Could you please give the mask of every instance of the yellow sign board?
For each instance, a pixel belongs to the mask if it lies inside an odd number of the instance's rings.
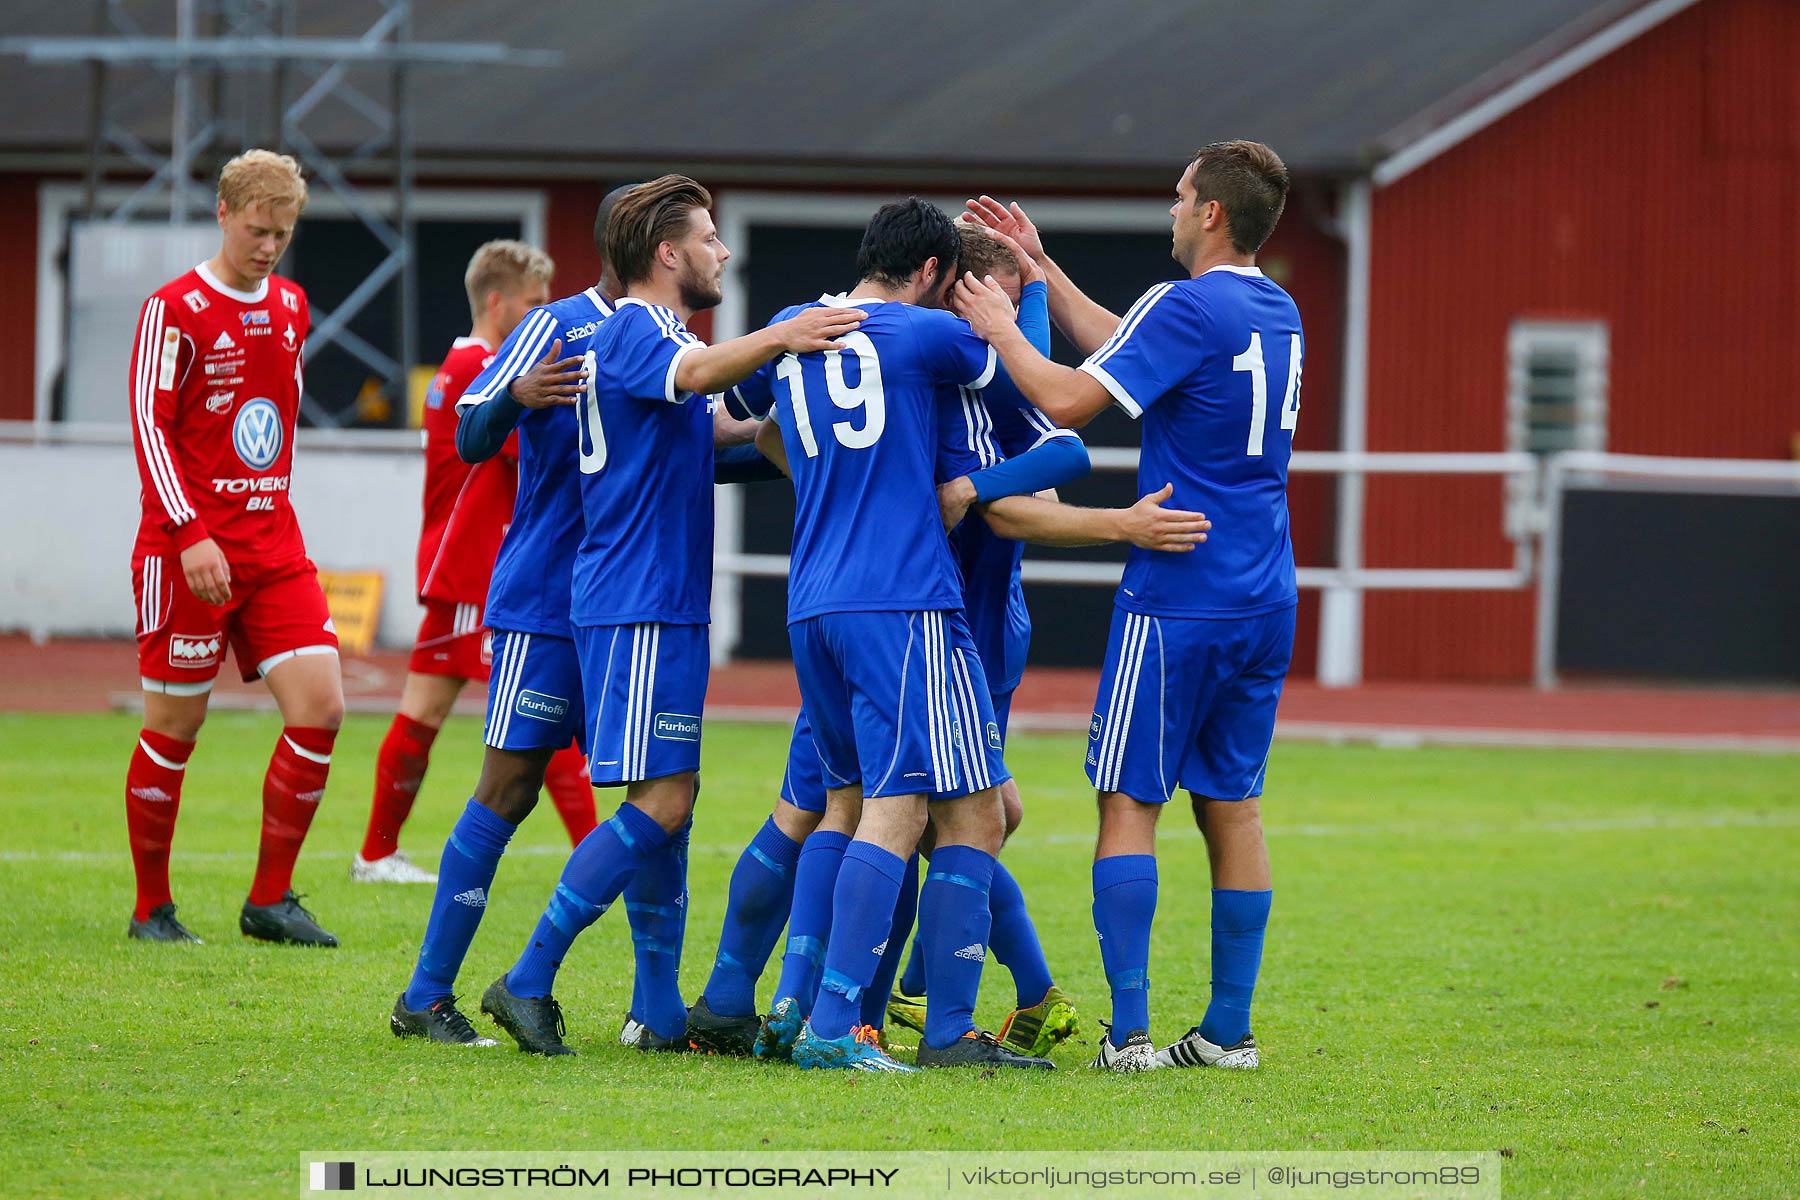
[[[384,579],[379,571],[346,571],[336,572],[322,570],[318,572],[342,651],[355,654],[365,654],[370,651],[379,625]]]

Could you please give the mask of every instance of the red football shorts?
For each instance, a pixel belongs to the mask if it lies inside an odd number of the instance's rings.
[[[256,680],[284,659],[310,654],[337,653],[338,641],[314,564],[305,559],[276,568],[232,565],[231,598],[225,606],[212,606],[198,599],[187,586],[178,554],[146,555],[133,564],[133,585],[137,608],[137,640],[143,688],[175,695],[197,695],[210,691],[229,645],[245,682]]]
[[[423,600],[425,612],[407,668],[413,673],[487,682],[491,667],[491,633],[483,627],[483,605],[427,599]]]

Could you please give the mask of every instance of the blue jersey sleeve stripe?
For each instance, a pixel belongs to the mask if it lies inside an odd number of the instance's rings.
[[[1171,285],[1167,283],[1152,286],[1128,309],[1111,335],[1090,355],[1090,359],[1096,359],[1113,351],[1146,304],[1150,303]]]
[[[1142,416],[1143,406],[1111,375],[1102,367],[1091,361],[1082,364],[1077,369],[1097,380],[1113,398],[1117,404],[1135,419]]]
[[[998,366],[997,354],[990,344],[986,348],[986,357],[983,369],[975,379],[968,382],[966,386],[978,391],[986,387],[992,381]]]
[[[977,395],[967,388],[958,388],[962,408],[968,449],[976,455],[979,465],[983,468],[993,466],[998,460],[997,449],[984,428],[986,414],[984,406]]]
[[[1048,434],[1059,432],[1066,432],[1059,429],[1051,419],[1035,407],[1028,406],[1019,410],[1028,422],[1041,433]]]
[[[457,402],[456,407],[460,409],[491,399],[505,390],[512,380],[525,373],[548,346],[551,333],[557,324],[556,318],[547,310],[540,309],[531,314],[502,364],[489,366],[485,381],[479,390],[471,386]]]
[[[558,323],[554,314],[547,310],[541,309],[532,314],[532,324],[528,325],[502,364],[495,370],[488,386],[493,388],[497,380],[502,388],[514,378],[527,372],[543,351],[547,350],[552,334]]]
[[[1164,283],[1151,288],[1128,312],[1113,335],[1087,360],[1097,365],[1102,364],[1125,343],[1154,305],[1173,288],[1174,283]]]
[[[682,404],[692,393],[682,392],[677,389],[676,379],[680,363],[689,354],[702,348],[696,339],[680,345],[670,360],[665,381],[664,399],[673,404]]]

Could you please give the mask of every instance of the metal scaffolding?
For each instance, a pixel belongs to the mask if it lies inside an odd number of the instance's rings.
[[[413,39],[413,0],[367,0],[375,15],[359,36],[306,36],[298,33],[299,0],[173,0],[173,33],[151,32],[159,20],[166,27],[170,3],[101,0],[92,37],[17,37],[0,39],[0,55],[19,55],[34,63],[87,66],[90,97],[89,151],[82,220],[135,223],[164,207],[171,225],[209,217],[214,203],[213,175],[226,159],[248,145],[265,144],[300,157],[315,184],[336,198],[381,247],[382,257],[344,300],[328,311],[315,304],[308,353],[336,344],[387,382],[394,396],[404,398],[418,343],[413,214],[414,156],[409,93],[412,72],[424,66],[556,66],[561,53],[512,49],[504,44],[419,42]],[[395,343],[384,349],[354,332],[349,325],[391,282],[397,284]],[[357,116],[368,131],[355,145],[323,144],[309,131],[327,100]],[[170,112],[168,143],[160,147],[139,133],[147,106],[167,104]],[[119,198],[106,186],[108,165],[123,159],[137,185]],[[316,426],[348,423],[309,397],[302,397],[303,414]],[[384,200],[368,194],[377,182],[392,189]],[[348,6],[332,5],[331,16],[342,18]],[[372,74],[384,87],[367,87]]]

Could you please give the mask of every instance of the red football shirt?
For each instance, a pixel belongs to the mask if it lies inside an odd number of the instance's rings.
[[[228,563],[279,566],[305,558],[305,547],[289,498],[290,475],[302,382],[302,348],[309,329],[309,307],[304,292],[293,282],[272,275],[249,293],[226,286],[203,264],[153,293],[141,310],[129,377],[134,441],[142,488],[136,555],[176,553],[210,536],[217,541]]]
[[[494,349],[478,338],[462,337],[455,340],[427,390],[423,419],[425,470],[423,497],[423,520],[416,565],[416,586],[420,599],[459,495],[472,470],[458,455],[455,438],[458,419],[455,403],[493,357]]]
[[[492,360],[494,351],[478,339],[460,338],[447,355],[428,395],[424,421],[426,440],[425,524],[421,539],[418,572],[420,598],[467,604],[484,604],[501,540],[512,516],[517,490],[518,433],[511,435],[498,455],[473,467],[460,459],[455,448],[456,401]]]

